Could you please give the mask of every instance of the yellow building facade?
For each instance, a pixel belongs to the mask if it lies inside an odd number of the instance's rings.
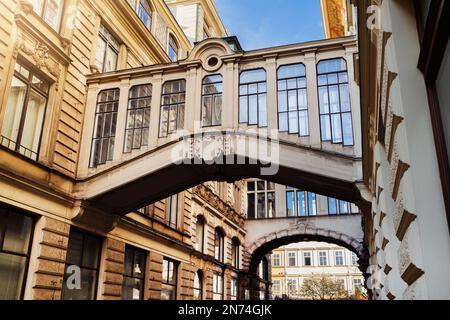
[[[86,77],[92,74],[170,62],[185,58],[193,46],[171,11],[176,4],[167,5],[163,0],[119,0],[7,0],[0,2],[0,126],[1,130],[0,151],[0,275],[1,299],[224,299],[244,298],[244,292],[238,292],[242,255],[240,247],[245,235],[242,203],[243,183],[207,183],[117,219],[100,214],[95,221],[84,221],[74,198],[67,196],[74,192],[83,126],[87,95]],[[212,1],[196,1],[204,13],[196,22],[205,24],[208,36],[227,35]],[[69,286],[71,274],[76,277]]]

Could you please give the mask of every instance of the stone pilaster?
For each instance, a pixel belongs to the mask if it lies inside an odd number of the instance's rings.
[[[68,241],[70,226],[63,222],[46,217],[41,217],[37,223],[34,236],[32,254],[30,258],[29,275],[30,280],[25,295],[25,299],[38,300],[60,300],[63,286],[63,282]]]
[[[163,256],[152,251],[149,255],[148,261],[149,261],[147,269],[148,287],[148,293],[146,298],[150,300],[160,300],[161,298],[162,279],[163,263]]]
[[[103,257],[103,269],[101,273],[100,283],[101,289],[99,298],[103,300],[121,300],[121,295],[124,269],[125,251],[125,243],[118,240],[107,238],[105,241]]]
[[[192,300],[193,296],[194,279],[195,275],[195,270],[193,266],[183,263],[181,263],[180,268],[181,275],[180,294],[180,299],[183,300]]]

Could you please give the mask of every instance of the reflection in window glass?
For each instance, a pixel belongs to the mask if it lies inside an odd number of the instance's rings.
[[[20,213],[4,207],[0,207],[0,296],[0,300],[18,300],[22,298],[26,271],[28,266],[30,250],[30,246],[33,224],[33,219],[29,216]]]
[[[66,263],[64,276],[63,289],[61,299],[64,300],[94,300],[96,293],[101,245],[101,240],[98,238],[72,229],[70,233],[66,259]],[[68,278],[73,274],[69,272],[73,266],[80,268],[81,272],[81,289],[77,290],[68,287]]]
[[[160,137],[167,137],[168,135],[184,128],[185,106],[186,84],[185,80],[168,81],[163,85],[161,106],[160,123]]]
[[[222,75],[215,75],[206,77],[203,82],[202,99],[202,127],[219,126],[222,124],[222,94],[223,90]]]
[[[259,127],[267,127],[267,96],[266,73],[264,69],[256,69],[258,70],[243,71],[240,76],[239,101],[240,101],[239,108],[239,123],[246,124],[250,126],[255,125]]]
[[[18,63],[17,62],[12,80],[4,117],[3,124],[1,129],[0,144],[25,156],[34,160],[37,160],[44,121],[49,88],[49,83],[31,71]]]
[[[306,70],[304,64],[296,64],[298,65],[281,66],[278,71],[278,112],[279,128],[280,132],[287,132],[291,134],[298,134],[301,136],[309,136],[308,108],[306,78]]]
[[[354,144],[352,119],[350,101],[350,96],[346,61],[339,57],[338,59],[326,60],[319,63],[317,68],[318,72],[318,89],[320,112],[321,135],[322,141],[330,141],[336,144],[342,144],[345,146],[351,146]]]
[[[163,261],[162,285],[161,294],[161,300],[176,300],[177,279],[177,275],[178,263],[168,258],[164,258]]]
[[[146,260],[147,254],[143,251],[132,247],[127,245],[125,252],[124,273],[123,277],[122,294],[122,300],[142,300],[144,292],[145,276]]]

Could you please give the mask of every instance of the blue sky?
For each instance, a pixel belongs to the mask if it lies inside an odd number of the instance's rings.
[[[322,39],[324,38],[324,34],[320,8],[320,0],[215,0],[217,6],[224,23],[231,35],[237,35],[244,50],[249,50],[294,43]]]

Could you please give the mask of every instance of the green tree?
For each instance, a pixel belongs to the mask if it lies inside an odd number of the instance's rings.
[[[302,286],[300,290],[301,295],[306,298],[314,300],[336,300],[347,299],[349,298],[348,293],[345,289],[343,283],[330,277],[324,276],[316,277],[305,279]]]

